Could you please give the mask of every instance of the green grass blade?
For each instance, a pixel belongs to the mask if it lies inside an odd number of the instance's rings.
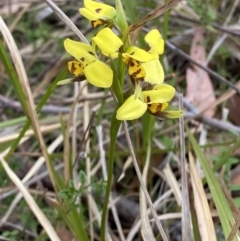
[[[226,151],[226,152],[215,165],[214,164],[213,170],[216,171],[224,165],[227,161],[229,157],[240,145],[240,137],[235,143],[231,145],[228,151]]]
[[[0,59],[3,64],[5,70],[8,76],[20,102],[22,106],[25,113],[27,113],[26,110],[27,110],[26,105],[26,103],[23,91],[19,81],[18,78],[16,71],[12,64],[12,62],[7,53],[1,40],[0,42]]]
[[[203,170],[214,202],[217,209],[225,238],[227,240],[228,237],[235,222],[234,218],[229,205],[221,187],[218,180],[217,179],[206,158],[203,153],[194,137],[187,127],[187,133],[194,150],[201,164]],[[235,238],[234,241],[237,241],[237,238]]]
[[[45,94],[41,99],[36,108],[37,112],[38,113],[39,113],[41,109],[44,105],[53,92],[56,86],[58,81],[64,78],[65,74],[66,74],[66,70],[64,70],[59,73],[59,74],[48,89],[47,90]],[[31,124],[30,120],[28,120],[25,124],[20,133],[18,137],[19,138],[16,138],[12,145],[10,150],[5,158],[7,161],[17,147],[20,141],[24,135],[25,133],[29,128]]]
[[[76,240],[86,241],[90,240],[89,239],[87,235],[86,229],[83,222],[84,219],[81,213],[79,215],[79,213],[76,206],[72,205],[71,206],[69,202],[66,202],[65,206],[71,207],[71,209],[67,211],[67,210],[63,205],[63,204],[60,205],[59,203],[55,202],[54,205],[60,215],[71,231],[71,233],[75,236]]]
[[[118,131],[121,123],[121,121],[117,120],[116,117],[116,110],[113,114],[111,123],[110,136],[110,151],[108,167],[108,178],[107,183],[106,190],[103,207],[101,225],[101,241],[103,241],[107,240],[106,237],[105,230],[106,232],[106,226],[108,209],[109,199],[110,194],[112,185],[113,175],[114,162],[115,152],[115,147],[117,136]]]
[[[142,117],[142,121],[143,131],[142,129],[143,135],[142,133],[143,143],[144,151],[146,154],[147,147],[150,140],[151,142],[153,128],[154,126],[155,121],[155,117],[147,113]]]

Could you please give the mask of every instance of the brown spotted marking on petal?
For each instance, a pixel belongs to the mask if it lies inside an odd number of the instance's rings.
[[[129,75],[133,77],[135,79],[143,79],[146,75],[144,70],[140,63],[136,60],[134,59],[130,59],[128,67],[129,65],[128,71]]]
[[[153,114],[156,115],[160,114],[162,111],[163,104],[161,103],[156,103],[154,104],[148,104],[148,111]]]
[[[132,68],[133,67],[135,66],[135,63],[132,61],[130,61],[129,64]]]
[[[71,67],[71,68],[70,72],[73,73],[76,71],[76,70],[74,62],[72,62]]]
[[[101,8],[97,8],[99,9],[95,9],[95,12],[99,14],[102,10]]]
[[[160,102],[157,106],[156,110],[156,114],[157,113],[162,111],[162,104]]]
[[[142,71],[143,70],[139,69],[137,71],[132,73],[132,77],[135,78],[142,78],[142,75],[138,76]]]
[[[86,78],[84,74],[80,74],[82,75],[77,76],[72,79],[71,78],[71,82],[80,82],[85,80]]]
[[[150,102],[151,101],[150,96],[147,96],[147,102]]]
[[[95,55],[92,51],[88,51],[88,53],[94,56]]]
[[[71,73],[76,77],[80,75],[84,72],[84,67],[82,63],[81,62],[73,61],[69,61],[68,64],[68,68]]]
[[[81,60],[79,61],[84,62],[85,58],[83,57],[79,59]]]

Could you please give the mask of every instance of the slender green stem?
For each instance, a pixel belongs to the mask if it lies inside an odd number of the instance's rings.
[[[164,42],[166,43],[167,35],[168,34],[169,22],[170,10],[168,10],[164,13],[164,17],[163,30],[163,34],[162,32]],[[163,65],[164,54],[160,56],[160,60]],[[165,4],[166,3],[170,0],[165,0]]]
[[[117,136],[118,130],[120,126],[121,121],[116,120],[115,115],[116,117],[116,113],[114,111],[111,125],[111,130],[110,137],[111,135],[110,148],[110,153],[108,167],[108,177],[105,196],[103,207],[101,225],[101,241],[106,241],[106,226],[108,210],[108,206],[109,200],[112,184],[113,177],[114,161],[115,151],[115,147]]]

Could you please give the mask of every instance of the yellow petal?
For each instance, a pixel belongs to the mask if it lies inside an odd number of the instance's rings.
[[[98,60],[95,61],[85,67],[84,72],[85,75],[88,82],[95,86],[104,88],[108,88],[112,85],[113,77],[113,72],[111,68],[109,66],[102,62]]]
[[[132,120],[136,119],[140,117],[146,112],[147,108],[147,104],[143,102],[139,99],[135,99],[134,96],[134,95],[133,95],[129,97],[117,111],[117,116],[115,117],[119,120]]]
[[[168,103],[156,103],[154,104],[149,104],[148,106],[148,110],[153,114],[159,113],[163,111],[168,105]]]
[[[166,110],[168,111],[163,111],[162,113],[165,117],[170,119],[179,118],[183,116],[183,110]]]
[[[155,53],[149,53],[146,51],[135,46],[130,46],[127,50],[127,52],[125,53],[123,53],[123,57],[126,59],[125,62],[128,62],[127,59],[130,58],[134,59],[141,62],[146,62],[154,59],[158,59],[158,55]]]
[[[96,59],[93,48],[89,45],[81,42],[74,41],[68,38],[64,41],[64,46],[67,52],[80,62],[84,64],[84,66],[92,62]]]
[[[153,53],[154,52],[160,55],[164,52],[164,41],[161,36],[161,35],[157,29],[153,29],[145,36],[145,40],[148,44],[150,47],[150,48],[149,52]]]
[[[113,7],[106,4],[97,2],[90,0],[84,0],[84,7],[90,11],[97,16],[95,19],[89,19],[91,20],[95,20],[100,18],[101,19],[112,19],[114,18],[116,14],[116,10]]]
[[[160,113],[156,113],[153,115],[162,120],[167,119],[172,119],[179,118],[183,116],[183,110],[166,110]]]
[[[146,74],[145,79],[144,77],[145,82],[147,82],[151,84],[162,84],[164,80],[164,71],[162,66],[158,59],[156,60],[152,60],[141,64],[143,68],[144,69]]]
[[[128,64],[128,74],[134,79],[141,79],[145,78],[145,71],[144,69],[139,62],[134,59],[131,59]]]
[[[119,51],[119,49],[123,44],[122,40],[109,28],[103,28],[102,30],[98,32],[96,36],[92,38],[92,39],[102,52],[106,55],[110,55],[114,54]]]
[[[99,18],[99,16],[95,13],[92,11],[86,8],[80,8],[79,10],[80,14],[91,21],[98,20]]]
[[[82,63],[75,61],[69,61],[68,64],[68,68],[70,72],[71,73],[75,76],[77,77],[78,76],[82,74],[83,74],[83,72],[84,68]]]
[[[172,86],[168,85],[163,84],[155,86],[153,90],[143,91],[142,93],[144,98],[144,102],[148,103],[146,104],[159,103],[164,103],[168,102],[173,98],[175,93],[175,89]]]

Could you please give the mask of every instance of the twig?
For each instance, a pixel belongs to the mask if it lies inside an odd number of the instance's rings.
[[[211,118],[201,114],[201,113],[184,98],[183,97],[183,102],[185,107],[189,110],[190,110],[190,113],[186,112],[185,115],[189,118],[185,121],[187,122],[191,120],[191,119],[195,119],[200,121],[205,124],[218,128],[222,130],[231,131],[235,131],[238,133],[240,133],[240,127],[234,125],[228,122],[222,120],[214,119],[216,118]]]
[[[157,226],[164,241],[168,241],[167,237],[161,224],[158,218],[156,211],[153,206],[151,199],[145,186],[141,174],[136,158],[132,144],[130,136],[128,130],[126,121],[123,121],[123,125],[125,134],[130,152],[133,160],[134,167],[136,172],[142,189],[144,193],[148,204],[150,208],[154,218]]]
[[[27,187],[31,185],[32,185],[40,180],[45,178],[49,175],[47,170],[44,171],[38,174],[30,179],[29,180],[29,181],[24,182],[24,185]],[[2,193],[0,199],[2,201],[6,198],[15,193],[19,191],[17,188],[14,188],[10,190],[10,191]],[[62,163],[58,164],[58,165],[54,167],[56,171],[58,171],[64,167],[63,163]]]
[[[57,189],[52,168],[48,153],[47,152],[45,143],[41,132],[39,128],[40,124],[39,123],[38,117],[36,112],[32,94],[25,69],[23,63],[20,53],[13,38],[13,37],[9,31],[9,30],[4,21],[0,15],[0,29],[2,33],[4,40],[5,40],[9,50],[17,73],[19,78],[19,82],[21,86],[25,100],[26,100],[26,105],[28,117],[31,121],[31,124],[35,134],[40,146],[42,152],[45,159],[46,164],[49,171],[49,174],[55,190],[57,190]]]
[[[193,59],[187,54],[174,45],[168,41],[166,41],[166,45],[173,51],[174,51],[183,57],[197,66],[205,71],[210,75],[214,77],[216,79],[223,82],[227,85],[233,89],[239,94],[240,94],[240,89],[238,88],[232,83],[231,82],[210,69],[201,64]]]
[[[140,187],[140,208],[141,226],[141,231],[143,240],[155,240],[155,238],[150,224],[149,217],[147,213],[147,207],[146,198],[143,191],[142,187]],[[148,144],[146,160],[145,159],[145,163],[142,174],[142,178],[144,182],[145,186],[147,182],[147,176],[150,164],[151,150],[151,142],[148,143]]]
[[[23,109],[19,101],[16,101],[10,98],[0,95],[0,108],[8,107],[20,112],[23,112]],[[62,106],[52,105],[48,104],[50,105],[44,105],[41,110],[41,113],[45,113],[60,114],[58,113],[66,114],[71,112],[71,108]],[[110,95],[99,95],[96,93],[92,94],[90,94],[82,96],[79,99],[79,103],[87,100],[90,101],[103,99],[107,99],[113,97]],[[72,102],[75,100],[73,99],[70,101]],[[71,102],[69,101],[68,101],[69,103]]]
[[[12,108],[17,111],[23,111],[22,107],[19,101],[12,100],[11,98],[6,97],[2,95],[0,95],[0,107],[8,107]],[[57,113],[55,114],[64,113],[69,113],[71,109],[68,107],[59,106],[51,105],[46,105],[42,107],[41,112],[44,113]]]
[[[73,31],[84,43],[89,44],[88,40],[85,37],[81,32],[75,25],[65,14],[53,1],[49,0],[45,0],[45,1],[52,9],[58,16],[60,19],[61,20]]]
[[[53,227],[47,218],[37,204],[26,188],[21,181],[12,170],[4,159],[1,153],[0,155],[0,160],[2,165],[4,169],[8,175],[10,179],[18,188],[25,199],[25,200],[32,211],[46,232],[51,240],[60,241],[60,239],[55,231]]]
[[[201,116],[193,118],[196,119],[200,121],[205,124],[216,127],[216,128],[227,131],[232,131],[236,132],[240,134],[240,127],[234,125],[228,122],[227,122],[213,118],[208,117],[204,116]]]
[[[184,107],[188,109],[191,112],[185,112],[184,115],[185,119],[186,117],[185,124],[192,120],[193,119],[195,119],[203,123],[225,131],[234,131],[238,133],[240,133],[240,127],[237,126],[232,124],[225,121],[220,120],[213,118],[207,117],[202,114],[203,111],[200,112],[184,98],[183,99],[183,103]],[[158,135],[161,135],[167,133],[172,130],[176,128],[178,124],[175,124],[167,128],[159,133]],[[179,96],[179,94],[175,95],[178,96]]]
[[[231,35],[235,36],[240,37],[240,31],[234,31],[230,29],[234,26],[233,25],[229,26],[231,25],[225,26],[221,26],[218,24],[213,23],[211,26],[216,29]],[[189,18],[185,16],[178,14],[171,14],[171,17],[179,19],[187,20],[185,21],[190,22],[201,25],[200,21],[195,19]],[[236,23],[236,27],[237,29],[237,25]]]
[[[180,141],[180,161],[181,165],[182,183],[182,233],[182,240],[189,241],[191,240],[191,230],[190,226],[191,221],[190,212],[189,198],[188,185],[187,169],[187,165],[185,157],[185,152],[184,125],[184,121],[183,117],[179,119],[179,123]],[[179,96],[179,109],[183,110],[183,98],[181,94]]]

